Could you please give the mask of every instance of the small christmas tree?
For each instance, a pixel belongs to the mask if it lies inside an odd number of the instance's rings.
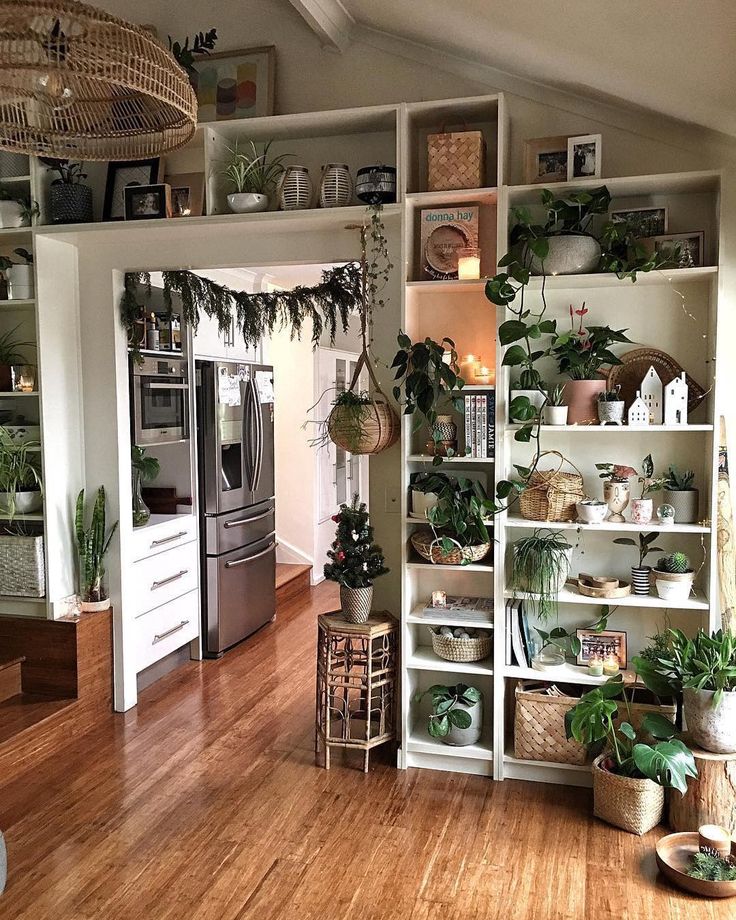
[[[351,505],[341,504],[339,512],[331,518],[337,523],[336,538],[327,554],[331,562],[324,566],[324,575],[326,579],[334,581],[347,588],[365,588],[373,585],[373,579],[388,572],[381,547],[373,542],[373,528],[368,524],[369,517],[365,503],[360,502],[359,495],[354,494]]]

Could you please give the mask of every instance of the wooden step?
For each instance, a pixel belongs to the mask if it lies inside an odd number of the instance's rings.
[[[21,666],[25,658],[21,656],[0,660],[0,703],[22,692],[21,683]]]
[[[20,743],[22,734],[36,728],[46,721],[55,719],[61,711],[77,704],[77,700],[69,699],[54,699],[41,694],[19,693],[0,703],[0,752],[4,752],[4,744],[10,741],[14,744]]]
[[[311,591],[311,581],[310,574],[313,566],[306,564],[297,564],[277,563],[276,570],[276,601],[277,611],[280,606],[287,605],[298,598],[309,598]]]

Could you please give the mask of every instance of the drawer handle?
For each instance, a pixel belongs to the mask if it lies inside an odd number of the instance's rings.
[[[173,575],[159,581],[154,581],[151,585],[151,589],[152,591],[167,585],[181,578],[188,573],[189,569],[184,569]]]
[[[150,545],[152,548],[172,542],[177,540],[186,535],[187,535],[187,531],[181,531],[168,537],[152,541]]]
[[[270,516],[273,514],[273,508],[268,511],[257,516],[225,522],[224,528],[227,529],[238,526],[242,526],[261,520]]]
[[[276,547],[277,543],[273,542],[264,550],[254,555],[244,557],[239,559],[226,562],[224,567],[227,569],[246,563],[253,561],[266,555],[273,549]]]
[[[161,634],[155,634],[151,644],[154,645],[179,631],[189,624],[190,620],[182,620],[179,624]]]

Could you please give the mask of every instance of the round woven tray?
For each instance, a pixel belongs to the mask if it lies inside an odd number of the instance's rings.
[[[458,565],[481,561],[487,555],[491,548],[491,542],[472,546],[460,547],[454,546],[448,553],[444,550],[431,530],[418,530],[411,535],[411,543],[415,550],[426,560],[435,564]]]
[[[490,656],[492,649],[492,636],[482,636],[467,638],[461,638],[443,635],[434,627],[428,627],[432,637],[432,644],[435,654],[446,660],[456,662],[471,662],[480,660]]]
[[[628,408],[636,398],[636,393],[641,387],[641,383],[650,366],[654,367],[665,385],[680,375],[684,370],[678,362],[665,352],[655,348],[648,347],[632,350],[620,356],[621,364],[611,367],[607,374],[607,388],[612,391],[617,385],[621,387],[620,399],[624,400]],[[705,390],[687,374],[688,396],[688,411],[693,411],[707,395]]]

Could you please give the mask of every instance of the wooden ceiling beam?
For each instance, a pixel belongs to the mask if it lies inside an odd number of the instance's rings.
[[[355,20],[339,0],[288,0],[291,4],[304,19],[325,46],[339,52],[343,52],[350,42]]]

